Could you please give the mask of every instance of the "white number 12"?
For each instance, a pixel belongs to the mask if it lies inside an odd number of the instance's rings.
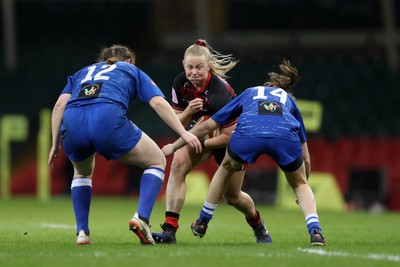
[[[104,70],[102,70],[97,73],[93,78],[93,74],[97,66],[91,66],[87,68],[88,70],[88,72],[84,79],[81,80],[81,84],[85,83],[85,82],[93,80],[93,81],[100,80],[107,80],[111,77],[104,75],[102,75],[113,70],[118,66],[115,64],[111,65],[104,65],[100,68]]]

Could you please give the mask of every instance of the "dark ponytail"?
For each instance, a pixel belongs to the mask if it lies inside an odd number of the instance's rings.
[[[293,93],[293,89],[294,85],[296,85],[299,80],[299,75],[298,70],[294,67],[293,67],[289,61],[290,60],[283,59],[282,63],[279,65],[280,71],[281,69],[281,74],[280,74],[273,72],[268,73],[269,77],[269,81],[264,84],[265,86],[269,86],[278,87],[283,89],[288,92]]]

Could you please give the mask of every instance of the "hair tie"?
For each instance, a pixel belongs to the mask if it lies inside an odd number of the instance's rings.
[[[205,48],[206,45],[204,41],[200,39],[198,39],[195,44],[200,46],[204,46]]]

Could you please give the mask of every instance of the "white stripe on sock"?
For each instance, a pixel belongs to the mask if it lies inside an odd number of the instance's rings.
[[[215,210],[208,210],[203,207],[203,209],[202,209],[204,213],[208,214],[212,216],[214,211]]]
[[[212,216],[215,209],[216,209],[217,205],[218,204],[214,204],[208,203],[206,200],[203,205],[203,209],[202,207],[203,212]]]
[[[309,219],[312,218],[316,218],[318,221],[318,215],[315,213],[310,213],[312,214],[308,214],[305,218],[305,219],[307,223]]]
[[[162,181],[164,181],[165,173],[158,169],[152,168],[149,168],[145,169],[143,174],[152,174],[159,178]]]
[[[307,224],[309,224],[315,222],[319,222],[318,218],[309,218],[311,219],[307,220]]]
[[[203,205],[205,207],[210,210],[215,210],[215,209],[217,206],[217,204],[208,203],[206,200]]]
[[[75,187],[82,186],[88,186],[92,187],[92,179],[88,178],[75,178],[77,179],[73,179],[71,185],[71,189]]]

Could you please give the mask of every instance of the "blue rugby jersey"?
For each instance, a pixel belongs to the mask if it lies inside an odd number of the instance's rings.
[[[117,62],[109,66],[104,62],[99,62],[83,68],[73,75],[68,77],[68,81],[62,93],[70,93],[72,95],[66,107],[86,105],[96,103],[118,103],[126,111],[131,101],[138,96],[143,103],[148,103],[151,98],[155,96],[160,96],[165,97],[160,89],[147,74],[134,65],[126,62]]]
[[[299,140],[303,142],[307,141],[306,133],[302,117],[293,97],[284,90],[280,88],[261,86],[247,88],[244,92],[232,100],[225,106],[212,116],[213,120],[222,125],[233,118],[239,116],[238,122],[234,133],[236,136],[253,137],[276,137],[291,140]]]

